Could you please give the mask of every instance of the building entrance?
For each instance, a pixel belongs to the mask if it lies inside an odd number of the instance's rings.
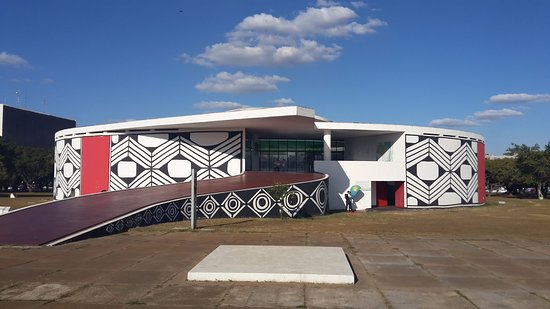
[[[323,140],[283,139],[258,139],[253,146],[247,143],[247,170],[274,171],[297,172],[314,172],[314,160],[323,160]],[[344,160],[344,141],[332,141],[332,160]]]

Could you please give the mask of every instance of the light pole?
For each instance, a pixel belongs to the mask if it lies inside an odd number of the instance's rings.
[[[197,185],[195,169],[192,169],[191,172],[191,228],[192,230],[196,229],[196,207],[197,209],[196,201],[197,203],[196,195]]]

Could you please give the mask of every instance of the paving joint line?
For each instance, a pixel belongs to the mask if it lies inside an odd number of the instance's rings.
[[[389,300],[380,288],[375,282],[374,284],[375,288],[382,298],[383,299],[387,309],[393,309],[393,307],[390,301]],[[352,244],[351,246],[351,241],[345,237],[344,233],[340,233],[346,243],[350,246],[350,250],[354,255],[355,257],[356,253],[355,248]],[[367,268],[366,268],[362,265],[365,272],[367,274],[372,278],[376,277],[373,273],[369,272]],[[376,235],[380,238],[385,242],[389,244],[386,239],[383,239],[380,235]]]
[[[545,301],[550,303],[550,299],[547,299],[547,298],[543,296],[538,294],[539,293],[533,292],[528,292],[531,294],[539,298],[540,298]]]
[[[541,254],[545,256],[549,256],[550,258],[550,255],[542,252],[536,251],[527,247],[525,247],[515,244],[516,243],[511,243],[505,240],[499,240],[499,241],[509,245],[513,246],[529,251],[537,254]]]
[[[461,291],[457,289],[453,291],[455,291],[459,296],[467,301],[471,304],[476,308],[480,308],[479,306],[472,301],[464,294]]]

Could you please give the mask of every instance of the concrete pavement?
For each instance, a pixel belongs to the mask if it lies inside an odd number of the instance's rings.
[[[16,248],[0,247],[0,308],[115,308],[232,307],[355,308],[550,308],[550,239],[500,239],[496,238],[456,239],[445,237],[410,237],[364,234],[251,233],[193,232],[175,232],[162,234],[132,231],[127,233],[51,247]],[[192,282],[186,280],[187,272],[220,244],[235,245],[295,245],[343,247],[356,275],[356,285],[220,282]]]

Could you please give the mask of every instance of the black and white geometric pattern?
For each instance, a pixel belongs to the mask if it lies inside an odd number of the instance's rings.
[[[203,218],[274,217],[279,217],[279,205],[265,188],[255,189],[201,196],[197,197],[197,218]],[[120,218],[116,221],[106,224],[69,241],[74,241],[91,237],[98,237],[126,231],[131,228],[167,222],[189,220],[191,216],[191,202],[189,198],[179,200],[151,206],[137,213]],[[321,215],[325,213],[328,207],[328,178],[311,182],[296,184],[289,187],[290,194],[282,202],[282,212],[291,217],[308,217],[314,215]]]
[[[198,132],[126,135],[116,135],[111,137],[110,186],[110,191],[132,188],[136,188],[190,181],[191,169],[197,170],[197,180],[219,178],[237,175],[243,171],[242,160],[242,132]]]
[[[407,205],[413,207],[447,206],[473,204],[478,204],[478,177],[477,142],[465,139],[412,135],[406,135],[406,179]]]
[[[69,197],[80,196],[80,190],[81,174],[80,170],[81,164],[81,138],[74,138],[72,139],[58,140],[55,147],[54,156],[55,167],[54,172],[54,186],[55,190],[54,195],[55,199],[60,200]]]
[[[256,191],[252,197],[248,201],[248,205],[251,211],[257,216],[261,218],[265,217],[272,213],[272,210],[278,205],[275,199],[264,189],[261,189]]]

